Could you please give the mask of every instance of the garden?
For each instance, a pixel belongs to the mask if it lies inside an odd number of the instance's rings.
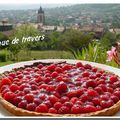
[[[40,59],[74,59],[90,61],[104,64],[119,68],[119,67],[114,60],[107,60],[108,58],[107,52],[111,49],[113,43],[118,42],[120,39],[120,35],[113,34],[106,30],[106,32],[98,39],[95,38],[95,33],[92,32],[88,33],[84,33],[78,30],[69,29],[62,33],[54,31],[49,33],[40,33],[37,29],[30,25],[23,25],[21,26],[16,28],[12,35],[8,36],[4,35],[5,34],[0,33],[0,41],[8,40],[12,41],[15,37],[22,41],[22,36],[26,37],[30,37],[28,36],[34,37],[38,35],[42,35],[44,34],[45,36],[44,40],[40,41],[28,41],[24,43],[23,44],[20,40],[19,44],[11,44],[0,46],[0,66],[1,66],[21,61],[35,60]]]

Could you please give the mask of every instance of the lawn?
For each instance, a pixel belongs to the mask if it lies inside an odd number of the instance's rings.
[[[70,52],[64,51],[31,51],[27,53],[23,51],[20,52],[18,57],[19,61],[23,61],[37,59],[68,59],[66,58],[70,59],[74,58],[72,54]]]
[[[9,61],[5,62],[0,62],[0,66],[8,65],[13,63],[13,61]]]
[[[25,53],[27,52],[21,51],[18,56],[18,61],[19,59],[18,63],[20,61],[24,61],[36,59],[73,59],[74,58],[72,54],[70,52],[66,51],[32,51]],[[0,62],[0,66],[3,66],[8,64],[15,63],[12,61],[8,61],[6,62]]]

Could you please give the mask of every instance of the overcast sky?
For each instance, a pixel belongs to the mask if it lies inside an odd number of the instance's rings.
[[[67,6],[73,4],[77,4],[92,3],[120,3],[120,0],[58,0],[60,1],[56,0],[0,0],[0,10],[19,10],[34,9],[38,9],[40,5],[44,8],[50,8],[63,6]]]
[[[30,3],[28,4],[33,3],[45,3],[43,4],[50,3],[48,4],[55,3],[120,3],[120,0],[58,0],[60,1],[56,0],[0,0],[0,4],[4,3],[9,4],[7,3],[12,3],[10,4],[15,3],[19,4],[22,3],[20,4],[25,3]]]

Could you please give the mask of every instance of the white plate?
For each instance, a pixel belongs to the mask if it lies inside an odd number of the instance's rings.
[[[67,61],[69,63],[75,63],[79,61],[80,60],[75,60],[61,59],[46,59],[44,60],[37,60],[31,61],[21,62],[13,64],[8,65],[1,67],[0,68],[0,73],[4,73],[3,72],[12,70],[13,68],[17,68],[21,67],[25,65],[31,65],[32,63],[41,61],[42,62],[54,62],[63,61]],[[120,76],[120,69],[115,68],[110,66],[105,65],[92,62],[84,61],[80,61],[84,64],[86,64],[87,63],[97,67],[101,68],[105,70],[107,70],[114,73],[119,76]],[[3,117],[9,117],[12,116],[10,117],[15,116],[13,115],[6,110],[0,105],[0,118]],[[113,116],[120,116],[120,110],[118,113]]]

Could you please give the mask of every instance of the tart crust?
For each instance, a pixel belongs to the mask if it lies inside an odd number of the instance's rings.
[[[19,108],[7,101],[1,96],[1,93],[0,95],[0,104],[7,110],[11,113],[17,116],[41,116],[46,117],[44,116],[48,117],[46,116],[51,117],[71,117],[69,116],[76,117],[83,117],[98,116],[111,116],[118,112],[120,109],[120,100],[115,104],[112,106],[108,108],[106,108],[102,110],[94,112],[87,113],[81,114],[58,114],[44,113],[40,113],[32,111],[24,110],[26,109]],[[37,63],[32,64],[34,65],[29,65],[30,68],[30,66],[34,66],[40,63],[45,64],[52,64],[50,63],[37,62]],[[22,68],[19,68],[15,69],[15,71],[19,69],[20,69]],[[0,77],[3,75],[3,76],[7,74],[2,74]],[[57,62],[59,63],[55,63],[58,64],[62,62]],[[106,71],[107,72],[111,73],[112,72]],[[23,67],[28,67],[28,65],[26,66]],[[6,72],[4,73],[8,73],[10,72]],[[64,63],[63,61],[62,63]],[[112,74],[114,74],[113,72]]]
[[[34,112],[22,109],[15,106],[7,101],[1,97],[1,94],[0,96],[0,104],[7,110],[11,113],[17,116],[44,116],[59,117],[68,117],[72,116],[77,117],[82,116],[80,117],[84,116],[83,117],[87,116],[85,117],[94,116],[111,116],[118,112],[120,109],[120,101],[115,104],[109,108],[104,109],[96,112],[87,113],[83,114],[56,114],[46,113],[42,113]]]

